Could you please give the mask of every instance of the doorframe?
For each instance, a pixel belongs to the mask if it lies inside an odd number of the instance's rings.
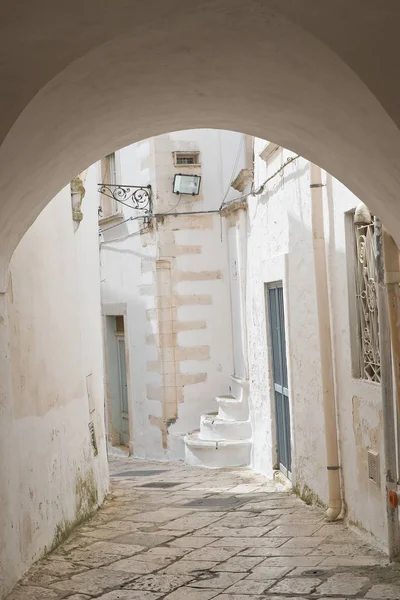
[[[285,296],[285,292],[283,279],[264,283],[265,297],[266,323],[268,332],[267,336],[268,342],[268,366],[269,370],[271,413],[273,408],[274,422],[273,432],[275,440],[274,453],[274,470],[280,471],[286,478],[292,482],[293,478],[293,447],[292,418],[291,385],[289,371],[289,357],[287,335],[287,302]],[[276,411],[275,388],[273,361],[272,335],[270,313],[270,297],[269,293],[271,289],[282,289],[283,311],[283,323],[285,339],[285,346],[283,350],[285,354],[288,388],[289,422],[289,441],[290,461],[291,471],[287,469],[285,474],[280,467],[278,447],[278,438],[277,431],[278,425]],[[290,472],[290,478],[288,475]]]
[[[104,389],[105,407],[107,430],[107,444],[108,440],[109,417],[111,409],[109,405],[107,390],[108,367],[107,352],[108,347],[107,342],[107,335],[106,318],[111,317],[122,316],[124,320],[125,357],[126,363],[127,394],[128,406],[129,439],[128,448],[130,456],[134,454],[134,437],[133,396],[131,382],[131,367],[129,357],[129,347],[130,345],[126,303],[102,303],[103,335],[104,359]]]
[[[123,316],[124,324],[124,332],[115,331],[115,335],[117,343],[117,352],[118,370],[120,390],[121,410],[121,437],[124,432],[122,425],[124,420],[124,414],[128,422],[128,440],[127,444],[121,441],[121,445],[127,445],[129,448],[130,436],[130,422],[129,424],[130,416],[129,403],[127,381],[127,373],[128,369],[127,354],[126,346],[125,327],[125,319]],[[122,360],[119,345],[122,340],[124,344],[125,377],[126,385],[126,402],[127,412],[123,411],[124,406],[122,384],[122,377],[121,364]]]
[[[288,280],[289,282],[289,253],[284,253],[264,260],[261,266],[261,279],[263,288],[266,340],[267,352],[268,390],[270,413],[270,417],[269,424],[271,428],[271,437],[273,444],[271,455],[272,457],[272,468],[274,471],[278,463],[275,402],[273,375],[272,352],[269,306],[267,294],[268,286],[279,284],[282,285],[285,316],[285,332],[288,378],[289,392],[289,404],[291,424],[290,430],[291,442],[292,479],[290,482],[292,486],[296,486],[296,439],[294,434],[295,428],[294,395],[294,389],[292,373],[292,364],[290,350],[292,346],[291,339]]]

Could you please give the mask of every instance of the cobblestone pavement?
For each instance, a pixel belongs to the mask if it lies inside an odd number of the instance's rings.
[[[365,543],[363,539],[340,523],[325,523],[322,510],[307,506],[280,486],[246,469],[215,471],[188,467],[180,463],[149,463],[127,459],[111,459],[112,496],[90,522],[78,528],[62,546],[32,568],[10,596],[8,600],[87,600],[94,597],[103,600],[318,600],[348,600],[353,597],[374,600],[400,600],[400,565],[389,565],[387,558]]]

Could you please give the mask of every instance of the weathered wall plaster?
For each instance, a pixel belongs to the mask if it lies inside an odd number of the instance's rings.
[[[282,280],[284,289],[287,351],[289,374],[292,439],[293,483],[298,491],[323,503],[327,503],[327,487],[321,381],[312,243],[309,162],[298,158],[271,180],[262,196],[249,198],[249,216],[247,310],[251,413],[254,439],[253,464],[255,469],[271,476],[276,459],[276,441],[268,317],[265,307],[264,284]],[[334,357],[343,491],[348,520],[370,533],[383,547],[386,541],[385,504],[382,488],[368,480],[367,453],[368,448],[378,451],[383,462],[380,386],[353,377],[351,370],[349,299],[347,287],[347,263],[345,243],[345,213],[355,208],[359,201],[354,195],[335,179],[325,174],[324,200],[328,274],[331,298],[331,318],[334,341]],[[255,140],[256,172],[255,188],[276,172],[293,153],[279,148],[264,161],[258,158],[266,145],[262,140]]]
[[[84,201],[82,205],[84,216],[78,231],[74,233],[69,185],[49,204],[19,244],[11,263],[5,320],[8,314],[10,377],[8,398],[3,395],[0,423],[1,452],[0,457],[0,480],[1,500],[0,523],[0,598],[33,562],[60,542],[77,522],[85,518],[101,503],[108,488],[108,477],[103,418],[103,368],[97,235],[97,208]],[[99,454],[94,457],[88,425],[91,420],[94,424]]]
[[[246,135],[212,130],[190,130],[157,137],[123,149],[118,153],[121,181],[142,185],[152,184],[155,213],[165,213],[147,225],[141,220],[121,224],[104,233],[101,241],[102,297],[104,311],[116,303],[124,303],[129,341],[129,367],[131,386],[129,404],[132,415],[131,445],[136,456],[158,459],[184,458],[183,435],[199,427],[200,414],[216,409],[214,396],[227,392],[233,370],[231,321],[227,242],[219,214],[189,214],[196,211],[218,210],[223,199],[229,201],[239,193],[230,188],[231,179],[244,166],[246,159]],[[172,193],[174,174],[181,172],[203,176],[199,196],[177,196]],[[173,166],[174,151],[200,151],[200,167]],[[137,216],[135,212],[124,207],[124,217]],[[96,191],[87,190],[96,203]],[[171,212],[190,212],[174,217]]]

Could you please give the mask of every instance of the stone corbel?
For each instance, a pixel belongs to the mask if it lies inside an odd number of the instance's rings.
[[[79,225],[83,218],[83,214],[81,209],[84,196],[86,192],[84,185],[86,178],[87,174],[87,170],[78,175],[72,180],[70,185],[71,193],[72,216],[73,220],[76,224],[75,232],[79,226]]]

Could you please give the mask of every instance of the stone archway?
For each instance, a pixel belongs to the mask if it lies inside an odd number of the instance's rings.
[[[3,3],[3,16],[0,26],[1,79],[0,118],[0,398],[2,432],[11,430],[12,406],[8,401],[9,359],[5,301],[8,263],[16,245],[46,204],[76,174],[112,150],[159,133],[187,128],[212,127],[241,131],[273,140],[324,167],[370,206],[400,244],[400,210],[398,200],[400,173],[398,162],[400,107],[398,28],[400,8],[396,0],[285,0],[199,0],[193,5],[176,0],[118,1],[100,4],[94,0],[72,0],[62,5],[49,0],[15,0],[12,5]],[[15,497],[15,488],[1,490],[1,502],[6,514]],[[9,453],[7,436],[0,436],[2,468]],[[7,587],[18,574],[19,565],[7,568]]]
[[[178,0],[125,3],[121,1],[99,7],[97,2],[70,2],[64,8],[46,0],[34,6],[26,0],[20,0],[7,9],[0,38],[3,56],[9,57],[2,67],[3,95],[0,128],[4,140],[0,148],[1,292],[4,288],[8,260],[22,235],[54,194],[78,172],[110,150],[158,133],[190,127],[216,127],[243,131],[270,139],[294,150],[330,171],[370,206],[396,236],[400,221],[397,197],[400,175],[396,158],[400,137],[396,123],[400,122],[399,86],[392,74],[398,72],[397,25],[400,9],[394,0],[386,0],[384,7],[375,0],[333,1],[290,0],[284,4],[274,1],[244,3],[240,0],[202,0],[194,6],[182,5]]]

